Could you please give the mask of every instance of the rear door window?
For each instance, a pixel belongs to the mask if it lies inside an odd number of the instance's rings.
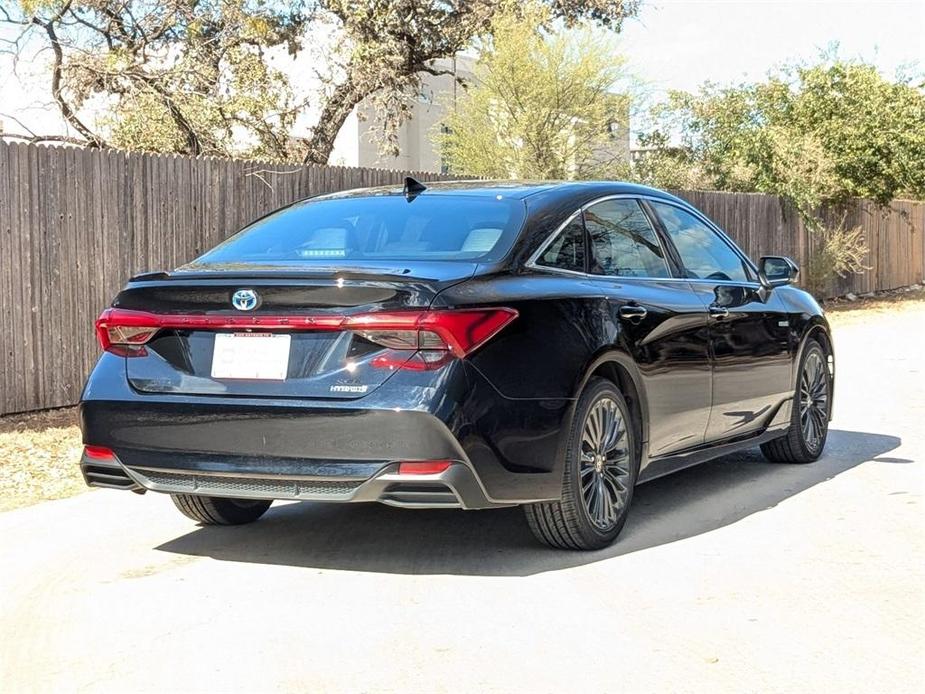
[[[521,200],[495,196],[431,195],[423,194],[410,201],[399,195],[378,195],[363,197],[325,198],[301,202],[272,214],[254,223],[201,257],[188,267],[235,264],[298,264],[306,261],[381,260],[494,260],[502,257],[511,247],[522,226],[526,208]]]
[[[589,207],[584,211],[585,223],[591,243],[591,272],[594,274],[625,277],[668,278],[670,274],[663,249],[656,233],[637,201],[633,199],[614,199],[602,201]]]

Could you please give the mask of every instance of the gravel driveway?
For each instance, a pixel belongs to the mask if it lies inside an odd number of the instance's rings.
[[[835,420],[825,457],[811,467],[766,465],[757,453],[735,455],[640,487],[623,537],[614,548],[593,554],[561,553],[535,545],[519,511],[403,511],[384,507],[279,504],[254,527],[199,529],[180,516],[166,497],[101,491],[0,514],[0,686],[5,692],[46,691],[500,691],[914,691],[925,680],[925,561],[922,495],[925,446],[925,304],[911,310],[881,313],[873,320],[840,322],[835,335],[838,354]]]

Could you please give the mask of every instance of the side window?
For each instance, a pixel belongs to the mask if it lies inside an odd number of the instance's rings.
[[[594,274],[629,277],[665,278],[670,276],[664,253],[657,236],[637,201],[632,199],[614,199],[598,203],[585,210],[585,222],[591,241],[591,270]]]
[[[585,272],[585,242],[584,231],[580,215],[577,215],[572,221],[567,224],[548,247],[544,251],[536,263],[542,266],[581,272]]]
[[[651,203],[680,256],[688,277],[694,279],[726,280],[746,282],[751,279],[741,259],[729,245],[711,229],[693,215],[675,206],[652,201]]]

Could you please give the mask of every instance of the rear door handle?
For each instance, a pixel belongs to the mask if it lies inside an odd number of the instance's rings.
[[[619,312],[620,317],[634,323],[639,323],[647,316],[647,309],[641,306],[633,304],[628,304],[620,307]]]
[[[718,320],[726,319],[729,315],[729,311],[727,308],[716,304],[712,304],[708,307],[710,316]]]

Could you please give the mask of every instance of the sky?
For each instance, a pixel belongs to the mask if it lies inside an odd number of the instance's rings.
[[[925,0],[868,0],[864,2],[753,0],[645,0],[639,17],[626,23],[619,44],[635,74],[654,96],[671,89],[692,90],[705,81],[726,83],[762,78],[772,67],[792,60],[811,59],[835,42],[842,57],[859,57],[874,63],[889,77],[902,67],[917,66],[919,73],[925,72]],[[22,131],[10,116],[17,117],[37,133],[63,133],[60,115],[49,105],[48,80],[42,74],[44,62],[20,63],[17,76],[7,55],[0,55],[0,119],[9,131]]]
[[[848,58],[863,58],[874,63],[887,75],[893,76],[897,68],[917,62],[920,71],[925,70],[925,0],[868,0],[864,2],[754,0],[750,2],[730,0],[655,0],[644,3],[639,19],[626,23],[620,44],[634,72],[656,91],[672,89],[694,90],[705,81],[727,83],[761,79],[772,67],[788,61],[813,58],[833,42],[839,44],[839,55]]]

